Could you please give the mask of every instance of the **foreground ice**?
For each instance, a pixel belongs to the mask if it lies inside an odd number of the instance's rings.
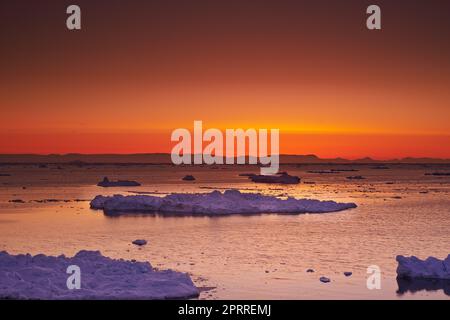
[[[28,255],[11,255],[3,251],[0,255],[0,299],[163,299],[196,297],[200,294],[188,275],[170,270],[160,271],[155,271],[148,262],[136,262],[117,260],[102,256],[99,251],[80,251],[75,256],[70,258],[63,255],[57,257],[47,256],[41,254],[34,256]],[[77,265],[80,269],[81,289],[68,289],[67,280],[72,275],[65,272],[70,265]]]
[[[297,199],[290,197],[284,200],[273,196],[267,196],[253,193],[242,193],[237,190],[227,190],[223,193],[218,191],[214,191],[210,193],[196,194],[173,194],[162,197],[143,195],[137,195],[125,196],[121,195],[107,196],[97,196],[91,201],[90,205],[92,209],[102,209],[107,214],[141,212],[148,212],[181,214],[221,215],[234,214],[284,213],[317,213],[334,212],[356,207],[355,203],[339,203],[332,201],[324,201],[305,199]]]
[[[450,280],[440,279],[433,279],[413,278],[415,279],[407,278],[401,278],[397,277],[397,282],[398,288],[397,293],[401,295],[409,292],[414,293],[422,291],[434,291],[443,290],[445,295],[450,296]]]
[[[425,260],[421,260],[415,256],[409,257],[405,257],[400,255],[396,257],[397,263],[398,261],[397,275],[399,278],[416,279],[435,279],[450,280],[450,253],[445,260],[440,260],[434,257],[430,257]]]

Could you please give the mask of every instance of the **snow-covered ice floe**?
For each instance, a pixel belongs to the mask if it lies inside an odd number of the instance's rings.
[[[168,270],[155,272],[149,262],[136,262],[121,260],[115,260],[101,255],[100,251],[80,251],[73,257],[67,257],[63,255],[56,257],[40,254],[33,256],[27,254],[11,255],[4,251],[0,255],[0,299],[119,299],[168,299],[197,297],[200,293],[187,274]],[[67,272],[67,268],[72,265],[78,266],[80,271],[80,289],[68,289],[67,283],[70,276]]]
[[[355,203],[339,203],[332,201],[323,201],[307,199],[297,199],[290,197],[286,199],[282,199],[272,196],[262,195],[258,193],[242,193],[237,190],[226,190],[225,192],[215,191],[208,193],[182,194],[172,194],[161,197],[145,195],[135,195],[125,196],[121,195],[107,196],[97,196],[91,201],[90,205],[92,209],[103,210],[105,214],[136,213],[143,213],[147,212],[172,214],[209,215],[247,214],[278,213],[283,214],[318,213],[334,212],[357,207]]]
[[[399,278],[414,279],[433,279],[450,280],[450,253],[445,260],[441,260],[434,257],[429,257],[425,260],[422,260],[414,256],[410,257],[405,257],[400,255],[396,257],[398,264],[397,271],[397,275]]]

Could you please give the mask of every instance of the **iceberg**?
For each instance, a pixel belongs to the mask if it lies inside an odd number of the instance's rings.
[[[450,253],[445,260],[441,260],[434,257],[429,257],[425,260],[422,260],[414,256],[410,257],[405,257],[400,255],[396,257],[397,263],[398,261],[397,274],[398,278],[413,279],[429,279],[446,280],[450,280]]]
[[[172,194],[162,197],[146,195],[133,195],[125,196],[121,195],[107,196],[97,195],[90,203],[91,208],[97,210],[103,210],[105,214],[110,215],[125,213],[153,213],[189,215],[213,215],[248,214],[277,213],[283,214],[317,213],[335,212],[358,207],[353,203],[339,203],[332,201],[323,201],[308,199],[297,199],[290,197],[286,199],[254,193],[242,193],[237,190],[226,190],[225,192],[215,191],[208,193],[178,194]]]
[[[0,299],[35,299],[50,300],[71,299],[75,300],[86,299],[169,299],[198,297],[199,291],[187,274],[170,270],[155,271],[148,262],[137,262],[112,259],[104,256],[98,251],[87,251],[81,250],[73,257],[67,257],[63,255],[56,257],[39,254],[35,256],[28,254],[11,255],[4,251],[0,252]],[[67,272],[68,266],[79,266],[80,276],[80,289],[68,289],[67,281],[71,274]]]

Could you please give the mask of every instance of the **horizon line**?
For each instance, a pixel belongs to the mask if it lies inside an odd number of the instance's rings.
[[[153,156],[169,156],[172,154],[168,152],[133,153],[78,153],[74,152],[72,153],[0,153],[0,157],[5,156],[14,156],[23,157],[30,156],[47,157],[56,156],[60,157],[69,156]],[[324,157],[324,158],[311,153],[309,154],[297,154],[281,153],[277,156],[282,157],[313,157],[319,160],[338,160],[355,161],[362,160],[369,161],[367,160],[379,161],[388,162],[386,161],[418,160],[422,159],[444,161],[449,161],[450,163],[450,158],[444,158],[424,156],[407,156],[396,158],[388,158],[382,159],[378,158],[374,158],[370,156],[366,156],[354,158],[347,158],[338,156],[329,158]],[[258,158],[258,156],[252,156],[247,155],[243,156],[235,156],[232,158],[245,157],[254,157]],[[191,154],[189,155],[193,156],[196,154]],[[223,154],[222,157],[227,158]]]

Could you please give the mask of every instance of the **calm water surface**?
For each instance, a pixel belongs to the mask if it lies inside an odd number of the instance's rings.
[[[423,259],[431,255],[442,259],[450,253],[450,177],[425,176],[426,172],[450,171],[449,166],[391,165],[385,170],[375,169],[368,165],[335,166],[286,166],[281,169],[302,177],[302,181],[311,182],[293,186],[271,185],[258,185],[237,174],[247,172],[258,172],[256,167],[177,167],[161,165],[105,166],[90,166],[50,165],[45,169],[34,165],[0,166],[0,173],[12,174],[0,178],[0,249],[13,253],[43,253],[53,255],[72,255],[81,249],[99,250],[105,255],[115,258],[147,260],[156,268],[164,269],[169,268],[190,273],[197,286],[208,289],[202,292],[201,298],[212,299],[351,299],[450,299],[450,294],[437,285],[437,290],[418,290],[404,287],[401,294],[396,279],[396,255],[415,255]],[[109,217],[100,212],[89,209],[89,201],[97,194],[131,194],[135,191],[153,192],[162,195],[173,192],[208,192],[234,187],[245,192],[260,192],[271,195],[353,202],[357,203],[358,208],[337,213],[309,215],[268,215],[213,217],[168,217],[144,215]],[[142,183],[142,187],[112,188],[104,189],[94,185],[104,176],[114,179],[135,179]],[[378,265],[382,272],[381,290],[368,290],[366,286],[366,268],[371,265]],[[360,171],[329,174],[307,173],[311,170],[327,170],[331,168],[353,168]],[[139,248],[130,244],[133,239],[145,238],[149,245]],[[185,174],[192,174],[198,179],[194,182],[180,181]],[[365,180],[347,180],[348,175],[363,175]],[[333,280],[325,285],[318,280],[323,275]],[[354,272],[351,277],[343,276],[344,271]],[[25,203],[8,202],[18,198]],[[308,268],[314,269],[315,273],[305,273]]]

